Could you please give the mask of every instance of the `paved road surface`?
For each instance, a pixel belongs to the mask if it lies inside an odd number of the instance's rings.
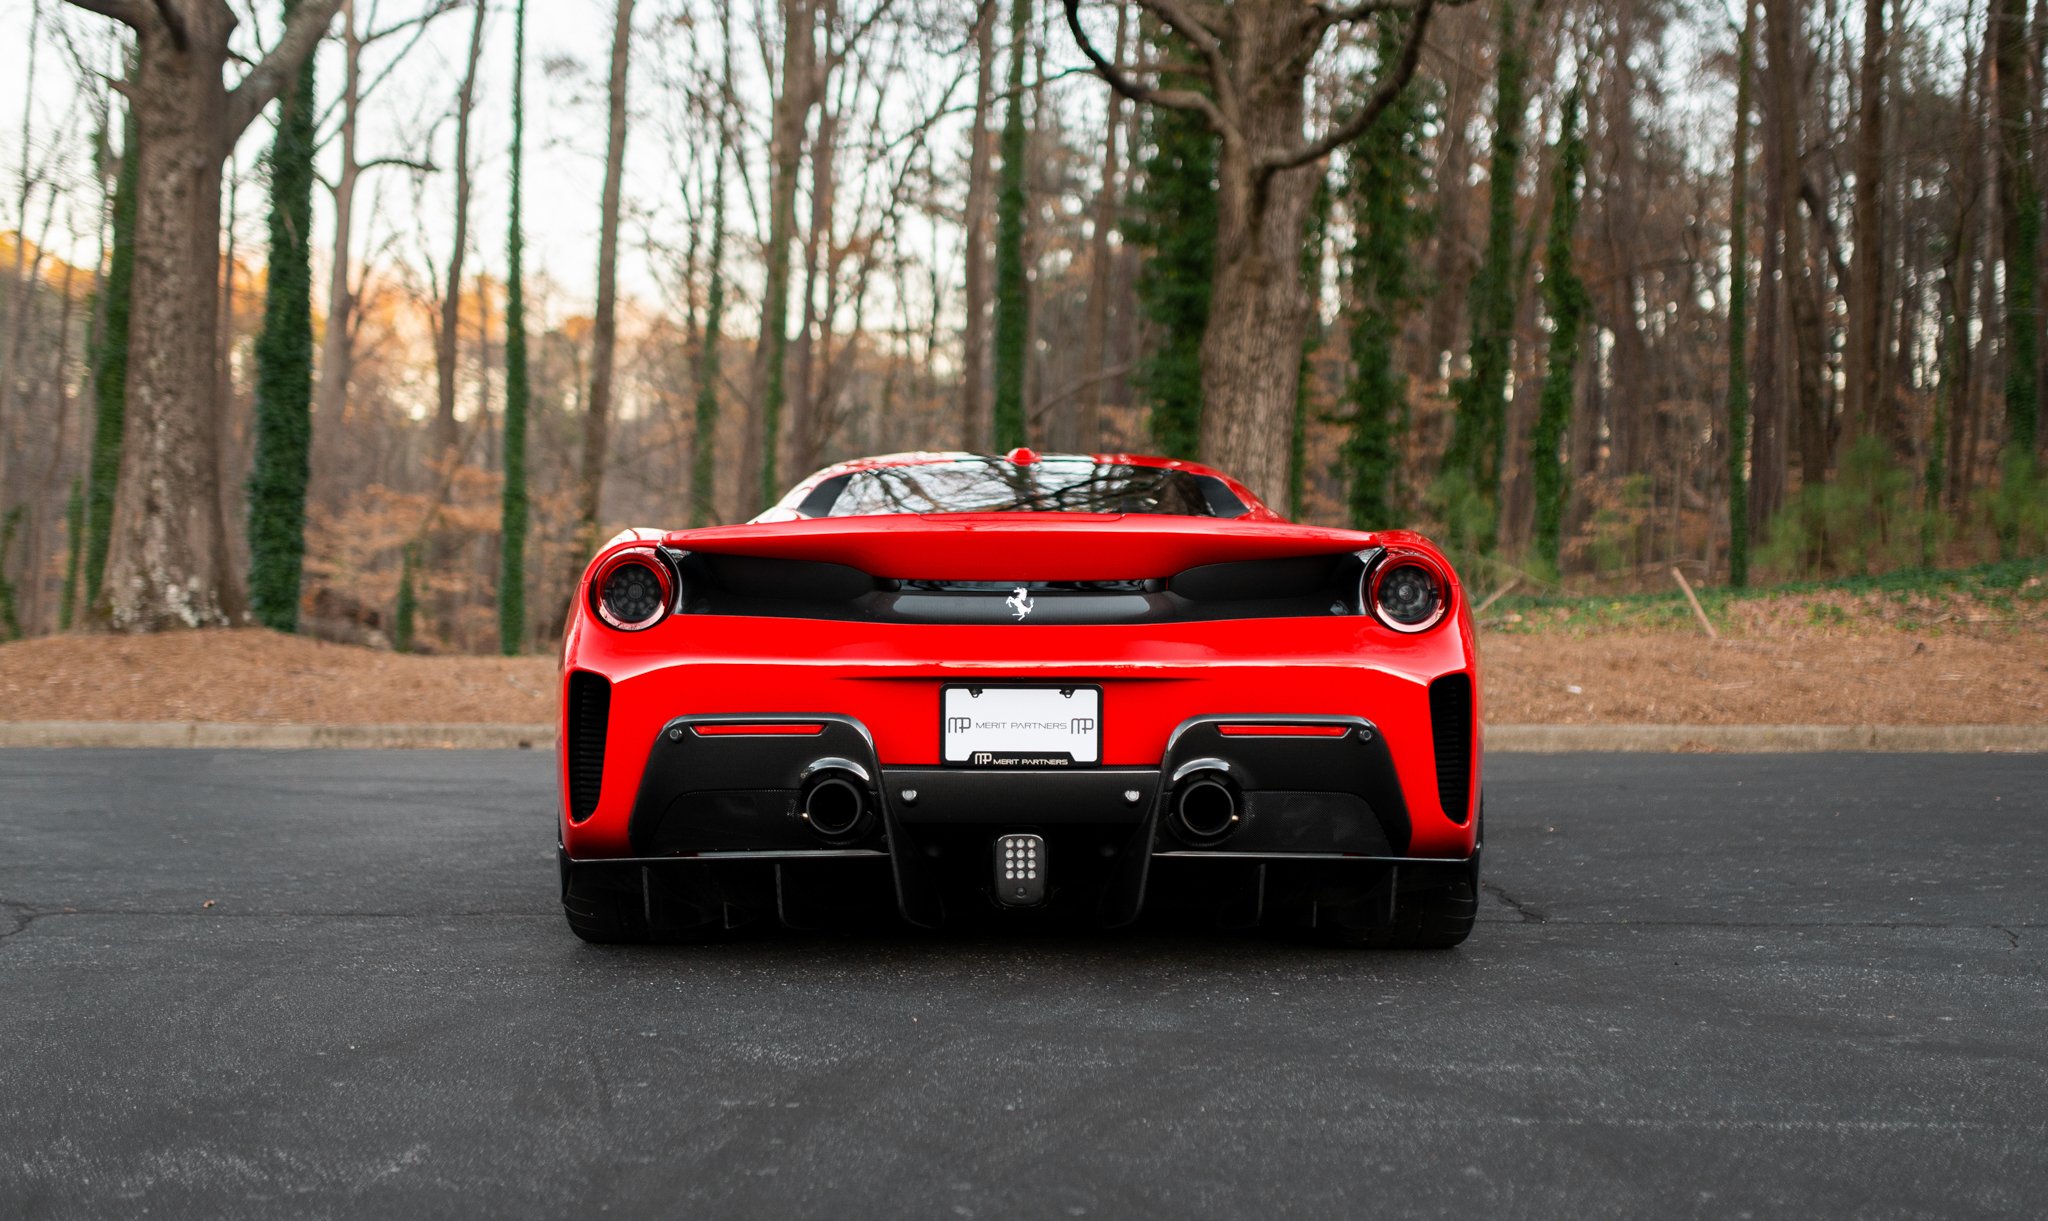
[[[711,948],[605,950],[575,942],[555,909],[546,753],[17,752],[0,756],[0,1217],[808,1216],[829,1217],[1893,1216],[2043,1215],[2048,1191],[2048,764],[2040,756],[1501,756],[1490,767],[1488,895],[1474,940],[1447,955],[1350,954],[1249,937],[775,939]]]

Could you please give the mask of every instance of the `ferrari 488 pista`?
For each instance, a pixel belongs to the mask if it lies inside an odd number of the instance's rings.
[[[1007,455],[909,454],[848,462],[814,474],[750,524],[679,531],[630,529],[607,542],[588,567],[569,615],[563,651],[560,847],[562,902],[575,933],[602,942],[695,939],[758,923],[827,928],[877,906],[910,922],[1076,920],[1117,927],[1147,915],[1229,927],[1302,928],[1347,944],[1447,948],[1467,937],[1476,909],[1481,842],[1479,695],[1471,614],[1449,562],[1419,534],[1323,529],[1287,523],[1229,476],[1193,463],[1124,455],[1041,455],[1020,449]]]

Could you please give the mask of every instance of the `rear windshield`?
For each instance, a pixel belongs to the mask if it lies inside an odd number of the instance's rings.
[[[855,471],[825,480],[807,496],[798,511],[812,517],[932,513],[1053,512],[1237,517],[1248,508],[1221,480],[1180,470],[1054,457],[1020,465],[1001,458],[966,459]]]

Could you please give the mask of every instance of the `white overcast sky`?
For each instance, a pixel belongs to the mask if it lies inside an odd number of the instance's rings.
[[[598,208],[604,159],[605,88],[612,6],[607,0],[528,0],[526,221],[529,269],[559,284],[565,309],[587,309],[595,278]],[[0,0],[0,101],[0,231],[19,225],[15,192],[22,151],[24,103],[29,106],[27,136],[32,164],[49,162],[78,185],[70,194],[78,237],[70,240],[61,209],[49,244],[89,263],[94,243],[86,140],[95,120],[79,104],[72,54],[57,24],[71,33],[70,46],[109,61],[111,22],[55,0],[44,0],[33,97],[25,93],[33,0]],[[631,94],[636,119],[629,138],[622,288],[628,294],[656,301],[660,290],[638,248],[650,227],[681,245],[675,147],[664,130],[679,104],[675,92],[662,88],[661,39],[684,36],[665,15],[671,4],[641,4]],[[453,106],[470,29],[466,8],[439,18],[397,72],[366,102],[359,156],[417,155],[422,131],[433,129],[433,162],[446,167],[453,159]],[[512,16],[507,0],[495,0],[490,13],[472,136],[472,159],[477,168],[470,269],[503,273],[506,230]],[[400,261],[412,261],[423,243],[444,264],[452,231],[452,175],[435,173],[417,188],[409,170],[384,169],[367,176],[358,197],[357,256],[392,241]],[[241,177],[237,231],[239,252],[261,262],[264,199],[258,161],[270,138],[268,115],[252,127],[236,153]],[[376,7],[384,24],[419,11],[428,0],[359,0],[359,15]],[[320,52],[321,95],[330,98],[340,76],[340,49],[330,41]],[[331,240],[332,209],[325,191],[316,190],[316,248],[324,252]],[[263,38],[275,38],[277,4],[258,0]],[[366,77],[406,35],[383,42],[366,57]],[[41,230],[44,205],[39,194],[24,226],[32,238]],[[336,159],[331,148],[322,152],[323,173]],[[367,231],[360,220],[373,210],[379,215]]]

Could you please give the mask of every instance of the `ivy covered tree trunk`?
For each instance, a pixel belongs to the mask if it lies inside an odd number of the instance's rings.
[[[1025,190],[1027,142],[1024,108],[1025,63],[1029,47],[1030,0],[1012,0],[1006,104],[1000,149],[1001,159],[997,207],[996,286],[994,309],[994,392],[992,412],[992,441],[996,450],[1007,450],[1028,443],[1024,382],[1030,330],[1030,300],[1024,253],[1027,198]]]
[[[2035,299],[2042,208],[2032,161],[2027,0],[1997,0],[1990,17],[1994,30],[1999,198],[2002,219],[2005,299],[2004,319],[2008,351],[2005,391],[2009,456],[2031,466],[2037,439],[2039,333],[2041,325]]]
[[[16,504],[0,516],[0,641],[19,640],[23,635],[19,617],[15,586],[4,575],[8,557],[11,553],[27,508],[24,504]]]
[[[1132,378],[1135,389],[1148,405],[1147,427],[1151,445],[1162,455],[1192,460],[1199,451],[1202,414],[1201,343],[1207,327],[1215,256],[1215,170],[1218,139],[1201,117],[1183,111],[1150,107],[1143,111],[1141,144],[1149,149],[1140,166],[1140,179],[1129,198],[1124,234],[1127,241],[1146,252],[1139,265],[1134,289],[1137,308],[1151,334]]]
[[[1345,393],[1348,429],[1341,454],[1350,524],[1357,529],[1387,528],[1400,520],[1402,445],[1410,425],[1407,380],[1397,363],[1396,346],[1405,318],[1420,295],[1413,274],[1413,256],[1432,219],[1417,201],[1426,198],[1429,171],[1422,144],[1433,112],[1429,99],[1412,86],[1350,149],[1348,190],[1355,229],[1349,269],[1354,299],[1350,315],[1349,343],[1352,372]],[[1382,17],[1376,46],[1382,61],[1398,50],[1399,29],[1391,19]]]
[[[255,450],[247,489],[250,609],[259,622],[281,632],[296,630],[304,552],[313,366],[310,245],[317,99],[313,56],[307,56],[294,87],[283,98],[269,161],[270,185],[268,274],[263,327],[256,346]],[[298,0],[285,0],[287,20]]]
[[[1476,498],[1476,505],[1453,515],[1452,532],[1462,543],[1486,548],[1492,545],[1494,520],[1471,520],[1474,510],[1496,520],[1505,446],[1505,410],[1514,321],[1520,286],[1514,251],[1516,188],[1524,142],[1527,59],[1512,0],[1504,0],[1500,9],[1494,130],[1489,171],[1489,226],[1486,246],[1472,286],[1468,310],[1471,326],[1468,372],[1452,386],[1456,407],[1453,437],[1444,457],[1445,474],[1461,485],[1449,493],[1454,500],[1466,494]]]
[[[407,544],[402,554],[400,581],[397,592],[393,620],[392,643],[394,651],[401,653],[413,652],[418,607],[415,578],[417,542]]]
[[[111,240],[108,268],[99,290],[103,295],[102,317],[93,358],[95,421],[89,466],[84,537],[85,565],[85,599],[88,609],[99,606],[106,565],[123,444],[130,320],[135,262],[136,187],[139,170],[136,127],[131,114],[124,125],[123,150],[111,207]]]
[[[1571,493],[1572,473],[1566,440],[1576,398],[1576,372],[1591,301],[1574,265],[1574,238],[1579,216],[1587,150],[1580,124],[1581,94],[1576,87],[1565,97],[1546,245],[1543,297],[1551,328],[1546,357],[1546,372],[1530,447],[1535,503],[1535,541],[1539,555],[1554,573],[1561,571],[1563,525]]]
[[[527,484],[526,457],[530,387],[524,301],[523,262],[523,173],[525,0],[515,6],[509,213],[507,251],[507,299],[505,319],[505,394],[501,515],[501,547],[498,609],[500,653],[513,657],[522,651],[525,632],[525,544],[530,518]]]
[[[85,514],[85,497],[83,481],[73,478],[66,506],[67,554],[65,580],[60,604],[59,631],[69,631],[74,622],[82,571],[83,533]]]
[[[1749,125],[1754,64],[1756,0],[1745,0],[1745,17],[1740,36],[1730,209],[1728,350],[1725,430],[1728,450],[1730,547],[1729,554],[1730,584],[1738,589],[1747,586],[1749,566],[1748,453],[1750,394],[1747,360],[1749,263],[1748,221]]]

